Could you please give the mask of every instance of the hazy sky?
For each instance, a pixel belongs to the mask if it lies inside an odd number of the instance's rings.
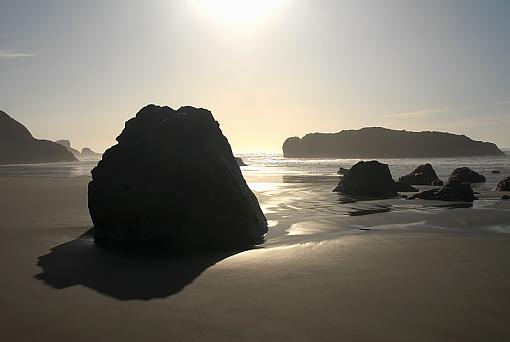
[[[510,147],[510,1],[452,1],[274,0],[146,0],[142,1],[116,0],[84,1],[0,0],[0,107],[27,126],[37,138],[70,139],[75,147],[89,146],[100,151],[113,144],[125,121],[147,103],[173,106],[191,105],[211,109],[236,153],[255,151],[280,151],[284,138],[312,132],[330,132],[366,126],[381,126],[400,129],[449,131],[495,142],[502,147]]]

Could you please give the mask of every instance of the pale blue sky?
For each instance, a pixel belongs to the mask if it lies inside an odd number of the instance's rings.
[[[125,121],[146,103],[166,104],[176,108],[184,104],[211,108],[235,152],[262,151],[279,151],[286,137],[318,131],[327,132],[371,126],[416,130],[439,130],[465,134],[474,138],[495,142],[502,147],[510,146],[510,1],[409,1],[276,0],[255,11],[236,8],[237,16],[222,5],[229,0],[220,0],[214,9],[214,0],[184,0],[180,1],[160,0],[135,1],[123,0],[80,1],[70,0],[0,0],[0,108],[28,126],[36,137],[52,139],[70,139],[76,147],[89,146],[101,150],[113,144]],[[258,0],[238,0],[248,7]]]

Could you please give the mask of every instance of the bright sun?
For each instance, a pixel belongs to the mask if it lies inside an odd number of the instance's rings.
[[[229,26],[250,26],[266,19],[270,15],[274,13],[284,0],[193,0],[194,5],[206,16]]]

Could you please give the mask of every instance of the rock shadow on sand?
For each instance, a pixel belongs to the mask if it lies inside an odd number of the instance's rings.
[[[43,271],[34,277],[55,289],[63,289],[77,285],[81,285],[90,288],[108,296],[121,300],[148,300],[168,297],[179,292],[194,281],[201,273],[218,262],[241,251],[220,252],[180,253],[170,253],[162,250],[154,251],[138,251],[110,250],[98,247],[94,243],[91,229],[76,239],[52,248],[50,253],[39,257],[38,265]]]

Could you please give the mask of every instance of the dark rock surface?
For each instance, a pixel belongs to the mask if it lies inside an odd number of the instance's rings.
[[[443,186],[444,184],[444,182],[442,180],[438,179],[434,180],[431,184],[433,186]]]
[[[89,184],[89,211],[94,224],[94,237],[97,244],[104,245],[158,244],[171,249],[226,249],[247,247],[261,242],[267,230],[267,223],[255,196],[248,187],[235,160],[229,144],[209,110],[185,107],[175,110],[168,107],[149,105],[140,110],[135,117],[127,121],[124,129],[117,139],[118,143],[107,150],[96,168],[91,171],[93,179]]]
[[[498,170],[493,170],[492,169],[491,174],[500,174],[500,171]]]
[[[375,161],[360,161],[351,168],[348,173],[343,176],[338,185],[334,190],[336,192],[340,192],[347,195],[359,197],[382,198],[397,197],[397,192],[395,183],[391,175],[388,165]]]
[[[415,185],[434,185],[433,183],[439,179],[436,173],[431,164],[427,164],[422,165],[418,166],[415,170],[410,173],[399,178],[399,182],[404,184]]]
[[[481,183],[486,181],[486,180],[485,176],[481,175],[467,167],[462,167],[454,170],[450,176],[449,175],[448,183],[455,181],[463,183]]]
[[[236,162],[238,165],[239,166],[247,166],[242,159],[243,158],[237,157],[235,157]]]
[[[313,153],[303,151],[304,147],[303,146],[302,147],[304,138],[302,139],[298,137],[289,137],[291,138],[287,138],[283,144],[282,148],[283,150],[284,158],[292,158],[296,157],[298,158],[313,157]]]
[[[496,188],[496,191],[510,191],[510,175],[499,182]]]
[[[26,164],[71,161],[76,161],[76,158],[64,147],[51,141],[35,139],[31,134],[26,127],[12,118],[4,112],[0,110],[0,165],[5,164]]]
[[[348,173],[350,169],[345,168],[341,167],[339,167],[339,170],[337,172],[338,175],[344,175]]]
[[[334,134],[318,133],[308,134],[302,138],[296,137],[288,138],[283,145],[284,158],[313,158],[317,157],[328,158],[399,158],[422,157],[448,157],[494,155],[502,155],[503,153],[494,143],[475,141],[463,135],[457,135],[440,132],[415,132],[394,130],[378,127],[369,127],[356,130],[345,130]]]
[[[396,191],[401,192],[419,192],[419,190],[411,185],[409,184],[399,182],[395,182],[395,187]]]
[[[469,202],[473,202],[476,198],[470,185],[466,183],[462,183],[458,181],[451,181],[443,187],[439,189],[435,189],[424,191],[410,197],[410,199],[418,199],[433,200],[450,201]]]
[[[504,195],[500,198],[503,200],[510,200],[510,196],[508,195]]]

